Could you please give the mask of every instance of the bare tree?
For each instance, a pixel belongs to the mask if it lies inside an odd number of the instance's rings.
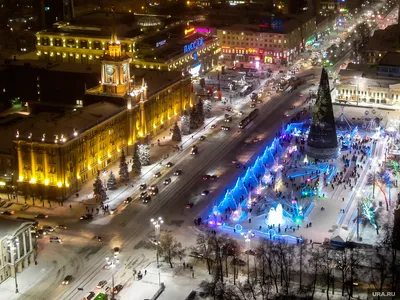
[[[185,250],[182,246],[180,242],[179,242],[174,238],[170,232],[162,232],[160,236],[160,243],[159,248],[160,254],[164,259],[165,261],[169,263],[171,268],[173,268],[173,264],[172,263],[173,259],[183,257]]]
[[[316,288],[316,286],[321,275],[322,266],[321,265],[322,258],[323,254],[320,250],[319,248],[313,249],[315,248],[311,248],[308,252],[309,257],[307,271],[308,279],[307,289],[309,290],[311,299],[312,297],[313,299],[315,294]]]
[[[215,257],[215,253],[213,248],[213,244],[212,240],[216,237],[211,232],[207,231],[208,232],[202,232],[197,235],[196,246],[197,247],[192,248],[193,253],[194,252],[198,252],[199,256],[205,259],[206,260],[207,268],[207,269],[210,275],[212,270]]]

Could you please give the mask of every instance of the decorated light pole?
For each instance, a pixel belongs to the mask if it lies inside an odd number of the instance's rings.
[[[119,264],[119,260],[116,254],[114,254],[114,256],[110,258],[111,257],[106,257],[106,261],[109,266],[110,264],[112,275],[112,285],[111,296],[111,300],[114,300],[114,280],[115,270],[118,264]]]
[[[248,278],[248,282],[250,282],[250,271],[249,262],[249,258],[251,247],[251,237],[254,237],[254,233],[250,230],[246,233],[241,233],[244,238],[245,242],[245,249],[247,253],[247,264]]]
[[[164,221],[163,221],[162,217],[157,218],[159,219],[151,219],[150,221],[154,226],[155,230],[156,248],[157,267],[158,269],[159,267],[159,242],[160,232],[161,228],[160,228]]]

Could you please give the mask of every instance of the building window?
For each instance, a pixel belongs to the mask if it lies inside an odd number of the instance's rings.
[[[76,104],[82,106],[83,106],[83,100],[76,100]]]

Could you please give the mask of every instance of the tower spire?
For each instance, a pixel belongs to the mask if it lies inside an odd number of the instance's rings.
[[[115,26],[115,7],[113,3],[112,8],[112,25],[111,40],[111,44],[116,44],[118,40]]]

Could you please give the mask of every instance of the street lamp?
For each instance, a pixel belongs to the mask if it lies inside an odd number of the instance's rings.
[[[105,258],[107,263],[111,268],[112,276],[112,287],[111,294],[112,292],[111,300],[114,300],[114,281],[115,269],[118,264],[119,264],[119,260],[116,254],[114,254],[114,256],[110,258],[111,257],[107,257]]]
[[[357,107],[359,103],[359,98],[358,94],[359,90],[359,77],[355,76],[354,77],[356,81],[356,97]]]
[[[10,249],[10,262],[12,265],[14,270],[15,286],[15,292],[16,294],[19,293],[17,278],[17,273],[16,260],[19,243],[18,239],[16,239],[12,241],[7,242]]]
[[[250,230],[246,233],[241,233],[244,238],[245,242],[245,249],[247,253],[247,264],[248,278],[248,282],[250,282],[250,273],[249,262],[249,258],[251,246],[251,237],[254,237],[255,234]]]
[[[162,217],[157,218],[159,219],[153,219],[153,217],[150,221],[154,226],[155,230],[156,246],[156,252],[157,264],[157,268],[159,268],[159,243],[160,231],[161,223],[162,225],[164,221],[163,221]]]

